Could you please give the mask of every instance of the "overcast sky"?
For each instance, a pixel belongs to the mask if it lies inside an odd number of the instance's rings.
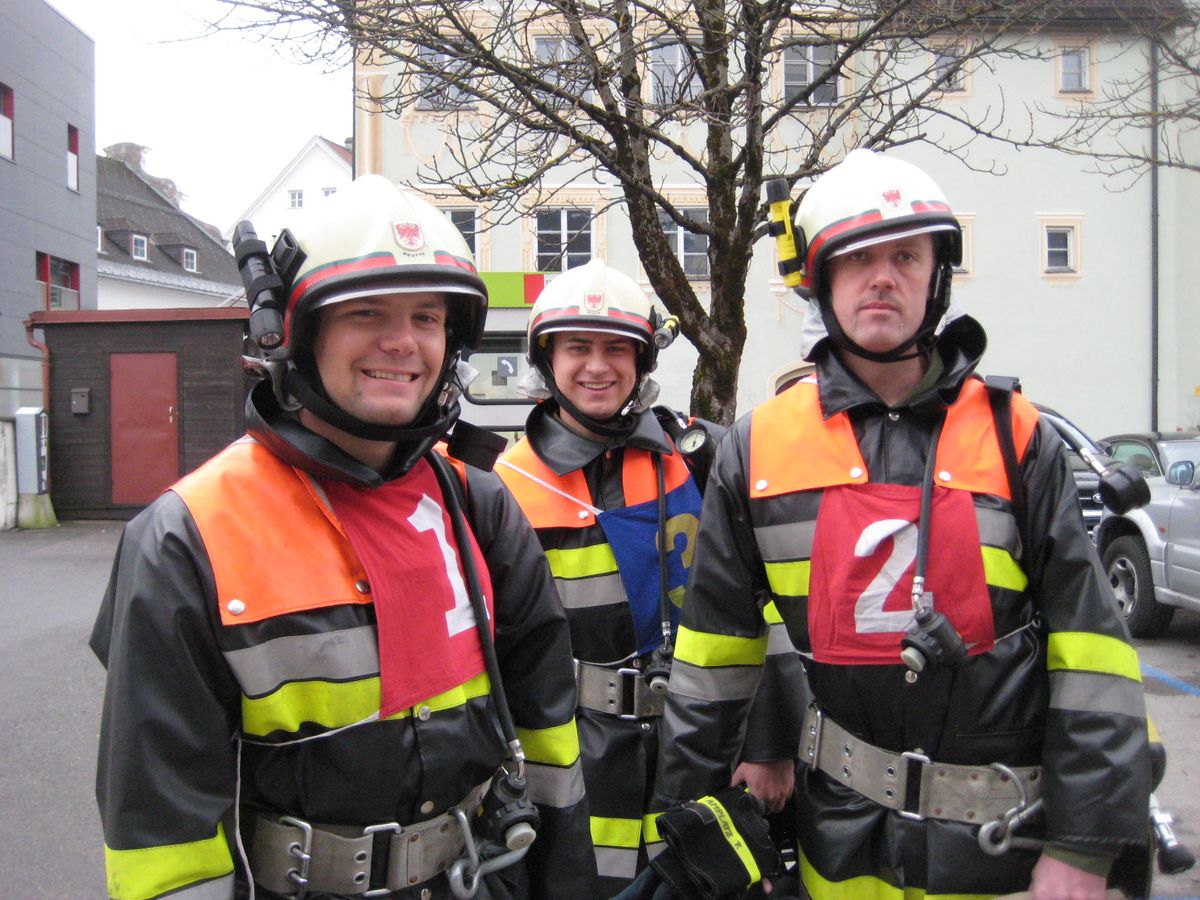
[[[47,0],[96,42],[96,151],[125,140],[152,148],[144,163],[149,174],[172,179],[184,195],[183,208],[192,215],[225,231],[315,133],[340,143],[352,133],[352,77],[349,67],[333,72],[295,62],[271,44],[254,41],[241,34],[226,33],[196,38],[227,9],[215,0]]]

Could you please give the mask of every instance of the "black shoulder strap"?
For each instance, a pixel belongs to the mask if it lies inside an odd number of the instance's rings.
[[[1015,446],[1012,413],[1012,394],[1020,389],[1019,379],[1008,376],[986,376],[985,382],[1008,482],[1013,510],[1023,545],[1026,519],[1026,498]]]

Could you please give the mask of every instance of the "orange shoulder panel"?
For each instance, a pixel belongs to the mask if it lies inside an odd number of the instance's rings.
[[[655,473],[652,453],[644,450],[636,450],[627,448],[624,455],[622,478],[623,491],[626,507],[657,499],[657,477]],[[662,457],[664,469],[664,485],[667,492],[674,490],[686,481],[690,474],[686,462],[677,450],[673,455]]]
[[[590,493],[582,471],[576,470],[559,477],[537,456],[527,438],[523,438],[501,456],[495,470],[514,496],[534,529],[555,527],[580,528],[595,524],[595,517],[591,512]],[[577,499],[578,504],[542,485],[539,481]]]
[[[1011,493],[998,441],[995,423],[984,383],[976,378],[970,378],[964,384],[958,400],[949,410],[938,448],[935,475],[938,485],[981,493],[985,493],[1011,500]],[[1023,459],[1037,423],[1037,410],[1020,395],[1014,395],[1012,404],[1014,441],[1018,459]]]
[[[171,488],[184,500],[198,528],[215,576],[221,620],[226,626],[256,622],[284,614],[349,603],[366,604],[372,599],[356,590],[356,582],[366,582],[366,574],[344,533],[307,477],[284,463],[254,440],[244,437]],[[236,615],[229,609],[232,600],[241,600],[242,612]]]
[[[817,384],[813,381],[801,381],[755,409],[751,414],[749,480],[749,494],[752,499],[844,484],[864,483],[869,479],[849,418],[842,412],[825,421],[821,413]]]

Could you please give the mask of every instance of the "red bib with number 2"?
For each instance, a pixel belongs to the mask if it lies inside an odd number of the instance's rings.
[[[868,483],[827,488],[824,492],[816,524],[812,556],[808,613],[813,655],[817,662],[844,664],[900,664],[901,636],[914,617],[911,595],[917,548],[920,490],[912,486]],[[934,487],[925,591],[933,593],[933,607],[947,616],[974,655],[991,650],[995,639],[994,621],[984,571],[974,507],[970,492]]]

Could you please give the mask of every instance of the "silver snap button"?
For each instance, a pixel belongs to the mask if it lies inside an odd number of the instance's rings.
[[[912,684],[918,680],[918,676],[916,672],[909,670],[905,672],[905,679],[907,683]]]
[[[421,900],[429,900],[432,896],[432,891],[427,888],[422,889],[420,894]]]
[[[417,716],[422,721],[428,721],[431,716],[431,709],[426,705],[422,705],[418,710]]]
[[[641,723],[641,728],[644,732],[648,732],[652,729],[650,723],[645,723]]]
[[[899,413],[895,411],[888,411],[888,419],[893,422],[899,421]]]
[[[235,615],[241,615],[245,610],[245,603],[239,599],[231,599],[227,604],[227,609],[230,614]]]
[[[427,800],[422,803],[420,807],[421,814],[427,814],[431,813],[434,809],[434,804],[432,800]]]
[[[760,479],[755,482],[755,489],[759,491],[765,490],[768,485],[768,481],[765,479]]]
[[[354,588],[361,594],[370,594],[370,583],[366,580],[359,580],[355,582]]]
[[[863,474],[863,468],[856,466],[850,469],[849,473],[852,478],[860,478]]]
[[[943,470],[938,473],[938,477],[940,481],[946,482],[950,481],[952,476],[947,470]]]

